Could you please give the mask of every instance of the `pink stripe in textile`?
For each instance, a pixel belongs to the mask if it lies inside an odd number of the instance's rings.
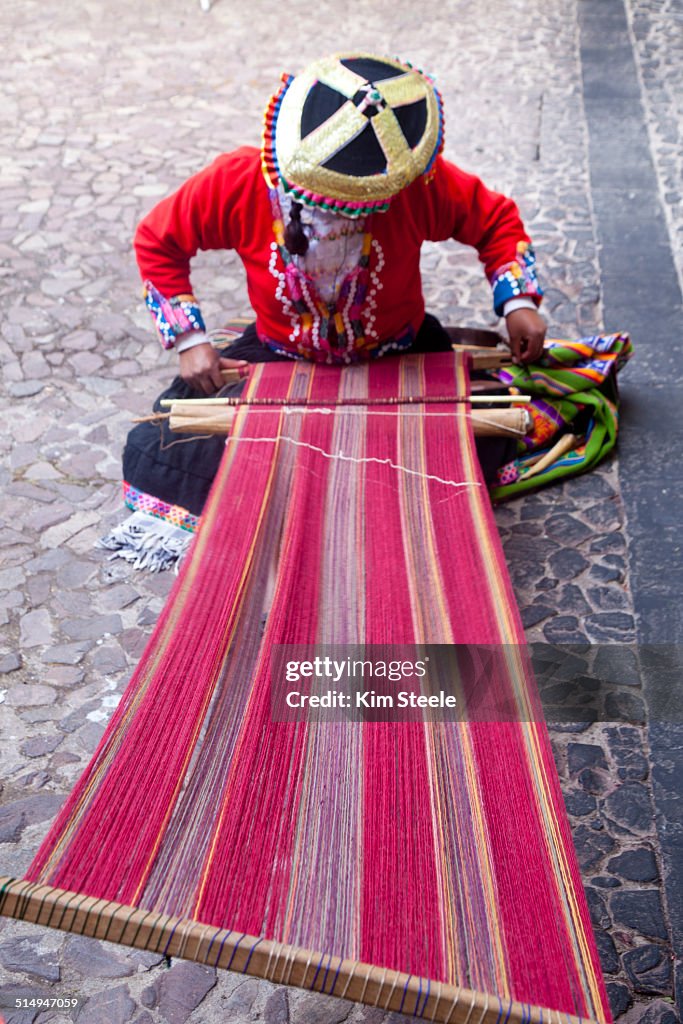
[[[367,723],[363,727],[364,821],[361,959],[385,967],[401,961],[408,972],[444,979],[446,972],[441,943],[432,941],[440,933],[438,889],[431,829],[431,806],[424,731],[420,724]],[[368,464],[365,483],[365,643],[374,644],[415,642],[411,601],[411,583],[405,561],[403,544],[398,540],[404,533],[395,491],[406,483],[388,464],[380,462]],[[368,406],[366,456],[399,465],[398,438],[400,422],[398,411],[387,414],[387,407]],[[380,399],[399,394],[400,360],[391,360],[381,377],[370,375],[369,397]],[[383,415],[373,416],[373,409]]]

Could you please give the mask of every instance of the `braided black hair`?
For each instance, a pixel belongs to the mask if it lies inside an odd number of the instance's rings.
[[[290,218],[285,230],[285,245],[290,254],[304,256],[308,250],[309,245],[309,241],[304,230],[301,220],[301,204],[297,202],[291,202]]]

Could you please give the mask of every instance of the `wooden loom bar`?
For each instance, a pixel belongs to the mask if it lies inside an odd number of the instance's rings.
[[[0,875],[0,915],[82,935],[189,960],[335,996],[444,1024],[496,1024],[502,1020],[514,1024],[597,1024],[589,1019],[528,1005],[418,977],[219,928],[51,887]]]
[[[173,402],[168,424],[171,431],[179,433],[227,434],[238,411],[236,407],[220,406],[194,406],[189,402]],[[511,409],[498,409],[474,410],[468,414],[473,426],[474,434],[478,436],[493,436],[506,435],[523,436],[527,428],[527,411],[521,407]]]
[[[510,364],[511,360],[510,350],[504,349],[499,349],[495,347],[489,347],[456,344],[452,346],[455,351],[467,351],[472,361],[473,369],[491,369]],[[221,369],[221,375],[225,383],[239,382],[247,377],[247,370],[244,366]]]

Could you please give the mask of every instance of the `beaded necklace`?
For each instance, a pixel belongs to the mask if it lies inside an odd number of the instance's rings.
[[[349,363],[358,358],[357,351],[366,344],[366,330],[360,318],[366,299],[370,299],[376,288],[369,289],[371,278],[369,266],[373,243],[372,233],[362,228],[363,237],[358,262],[346,275],[334,300],[329,302],[322,299],[311,275],[304,269],[298,266],[285,246],[283,217],[277,189],[269,189],[275,241],[271,244],[270,271],[277,282],[276,295],[282,304],[293,326],[288,339],[294,348],[286,354],[297,354],[320,361]],[[340,228],[340,236],[361,232]],[[376,274],[372,274],[373,283],[377,284]],[[278,256],[283,269],[278,268]]]

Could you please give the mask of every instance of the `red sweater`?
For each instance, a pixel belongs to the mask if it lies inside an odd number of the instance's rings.
[[[190,284],[190,261],[199,249],[235,249],[245,266],[249,297],[256,314],[256,328],[262,341],[291,352],[334,361],[379,353],[383,343],[415,334],[425,313],[419,266],[420,247],[424,241],[451,238],[476,248],[494,289],[494,303],[498,313],[507,299],[523,294],[541,298],[533,270],[533,258],[515,202],[486,188],[481,181],[440,157],[430,182],[420,178],[394,198],[388,211],[367,217],[364,253],[356,272],[345,282],[336,305],[328,306],[315,295],[312,282],[295,268],[283,244],[276,193],[269,190],[261,170],[259,150],[247,146],[221,156],[161,202],[140,223],[135,238],[136,255],[163,344],[170,348],[177,334],[204,327]]]

